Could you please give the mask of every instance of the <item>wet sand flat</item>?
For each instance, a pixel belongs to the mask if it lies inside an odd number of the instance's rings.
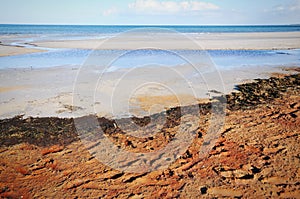
[[[293,49],[300,48],[300,32],[275,32],[271,33],[268,32],[264,33],[219,33],[187,34],[188,38],[194,41],[197,45],[188,45],[181,35],[180,39],[175,35],[169,34],[165,35],[161,34],[154,40],[156,41],[151,40],[152,35],[136,38],[130,35],[121,37],[121,39],[115,38],[113,42],[109,42],[109,46],[105,44],[106,39],[88,40],[51,41],[35,42],[34,44],[41,47],[60,48],[69,48],[92,49],[135,49],[141,46],[149,47],[153,46],[168,50],[169,49],[187,49],[185,50],[204,49],[206,50],[211,49],[275,49]],[[127,45],[129,41],[131,45]],[[174,43],[174,38],[176,39]]]
[[[287,71],[283,71],[281,67],[270,67],[244,68],[234,71],[220,71],[223,82],[217,84],[215,73],[210,74],[206,73],[206,80],[200,78],[202,76],[189,76],[195,72],[194,70],[188,70],[183,66],[176,69],[186,75],[186,78],[177,78],[166,70],[162,79],[160,75],[163,71],[159,68],[148,68],[152,75],[145,73],[143,68],[125,78],[121,78],[125,71],[116,71],[111,73],[107,73],[102,77],[100,87],[95,86],[97,82],[90,81],[93,76],[98,78],[100,74],[92,71],[87,72],[87,76],[83,78],[80,83],[76,78],[80,69],[81,68],[59,67],[40,69],[5,69],[0,71],[1,83],[2,91],[0,101],[0,118],[7,118],[17,115],[34,116],[45,117],[49,116],[60,117],[74,117],[97,113],[100,116],[112,117],[115,116],[121,116],[128,112],[128,108],[132,107],[133,114],[140,114],[141,110],[145,111],[142,115],[147,114],[151,110],[155,112],[159,112],[164,110],[173,106],[195,104],[204,99],[208,99],[215,94],[219,95],[229,93],[234,90],[235,85],[245,82],[250,82],[256,78],[267,78],[274,72],[288,74],[293,72]],[[136,85],[142,85],[145,80],[161,82],[166,87],[161,87],[159,83],[134,92],[128,91],[130,85],[134,91]],[[74,101],[79,93],[89,103]],[[186,83],[186,79],[194,83],[194,87],[190,89]],[[74,86],[78,86],[81,90],[74,92]],[[114,109],[114,114],[111,113],[111,105]],[[135,112],[136,105],[140,112]],[[78,107],[72,110],[72,106]],[[171,90],[166,89],[168,86]]]

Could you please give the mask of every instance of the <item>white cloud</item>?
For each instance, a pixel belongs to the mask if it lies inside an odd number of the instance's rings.
[[[288,11],[300,11],[300,0],[295,0],[290,3],[286,5],[278,5],[272,10],[277,11],[285,12]]]
[[[190,4],[190,9],[195,11],[206,10],[217,10],[220,8],[214,4],[205,2],[193,1],[191,1]]]
[[[108,16],[113,15],[118,13],[118,12],[117,8],[113,7],[111,8],[110,8],[106,10],[104,10],[102,14],[104,15],[102,16]]]
[[[289,6],[289,10],[294,11],[300,11],[300,0],[296,0],[294,3]]]
[[[171,13],[181,12],[188,11],[196,11],[213,10],[217,10],[220,8],[216,5],[211,3],[199,1],[184,1],[180,2],[168,0],[158,1],[160,0],[137,0],[134,2],[129,4],[128,7],[138,12],[155,13],[162,13],[166,12]]]

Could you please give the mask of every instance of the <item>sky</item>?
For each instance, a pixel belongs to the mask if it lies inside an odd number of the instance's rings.
[[[300,24],[300,0],[0,0],[1,4],[0,20],[0,24],[71,24],[94,25],[170,25],[233,25],[256,24]]]

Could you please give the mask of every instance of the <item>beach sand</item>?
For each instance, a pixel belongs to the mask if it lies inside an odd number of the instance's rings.
[[[41,47],[60,48],[69,48],[92,49],[135,49],[141,46],[148,47],[152,47],[154,46],[163,49],[187,49],[191,50],[196,49],[206,49],[204,50],[213,49],[293,49],[300,48],[300,32],[275,32],[271,33],[267,32],[268,33],[217,33],[189,34],[188,37],[196,45],[192,45],[188,42],[186,42],[186,37],[182,34],[175,34],[173,35],[169,33],[165,35],[161,34],[155,35],[155,40],[153,40],[153,35],[147,35],[135,37],[131,35],[123,35],[111,39],[109,43],[105,43],[106,39],[90,40],[49,41],[39,42],[35,42],[34,44]]]
[[[23,48],[25,47],[12,46],[0,45],[0,56],[9,56],[25,54],[31,53],[42,52],[44,51],[36,49]]]
[[[300,32],[268,32],[264,33],[216,33],[188,34],[187,37],[182,34],[176,35],[178,34],[159,34],[155,35],[155,40],[153,40],[153,35],[148,35],[140,36],[136,38],[131,35],[124,35],[113,38],[108,44],[106,39],[96,39],[74,40],[61,40],[63,41],[47,40],[30,43],[30,45],[45,48],[54,48],[99,49],[133,49],[140,48],[140,46],[161,48],[166,50],[177,49],[206,49],[204,50],[213,49],[296,49],[300,48]],[[1,45],[0,46],[0,56],[4,56],[24,54],[38,52],[44,51],[41,49],[25,48],[20,46],[9,45],[13,42],[18,42],[22,43],[23,38],[16,35],[11,35],[9,36],[0,36]],[[186,38],[190,39],[193,42],[186,42]]]
[[[234,90],[235,85],[242,83],[249,82],[256,78],[267,78],[273,73],[281,73],[290,74],[290,71],[283,71],[281,67],[247,67],[236,69],[233,74],[231,70],[225,71],[219,71],[221,76],[216,76],[216,71],[209,73],[204,73],[197,76],[192,75],[196,72],[191,69],[187,70],[185,66],[179,66],[174,68],[185,76],[182,77],[176,75],[172,66],[173,73],[169,71],[169,68],[138,68],[130,73],[125,69],[119,70],[102,75],[97,85],[97,81],[101,74],[93,71],[85,72],[87,75],[78,81],[78,74],[81,68],[57,67],[41,69],[4,69],[0,71],[1,82],[0,117],[5,118],[23,114],[27,117],[32,116],[45,117],[49,116],[58,117],[77,117],[92,114],[108,117],[119,117],[131,115],[142,116],[152,113],[163,111],[167,108],[195,104],[204,99],[208,99],[215,95],[227,94]],[[188,83],[192,84],[191,88]],[[82,96],[82,99],[77,96]]]

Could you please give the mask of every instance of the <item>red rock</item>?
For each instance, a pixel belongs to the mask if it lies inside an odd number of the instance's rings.
[[[84,184],[85,183],[89,182],[91,180],[78,179],[76,179],[72,181],[67,183],[65,186],[65,189],[70,189],[75,188]]]
[[[290,192],[285,192],[280,194],[280,198],[290,198],[288,199],[293,198],[299,198],[300,196],[300,191],[298,190]]]
[[[211,195],[225,197],[223,196],[228,197],[241,197],[243,196],[243,192],[240,190],[236,190],[227,188],[211,187],[213,188],[209,188],[207,192]]]
[[[224,172],[220,172],[220,175],[226,178],[233,178],[234,176],[232,171],[222,171]]]
[[[17,193],[11,191],[9,192],[5,192],[0,194],[1,198],[21,198],[21,196]]]
[[[233,173],[235,178],[244,178],[244,177],[252,175],[247,171],[241,170],[234,170]]]
[[[275,154],[285,149],[285,147],[281,146],[274,148],[264,148],[263,152],[268,155],[271,154]]]
[[[289,184],[289,179],[285,177],[268,177],[270,178],[266,178],[262,180],[263,183],[267,183],[277,185],[282,185]]]
[[[18,167],[16,167],[15,170],[20,173],[24,175],[26,175],[30,174],[29,170],[27,168],[20,166]]]
[[[55,145],[53,146],[52,146],[48,148],[42,150],[41,153],[42,155],[46,155],[50,153],[54,153],[62,151],[64,148],[64,147],[59,145]]]

